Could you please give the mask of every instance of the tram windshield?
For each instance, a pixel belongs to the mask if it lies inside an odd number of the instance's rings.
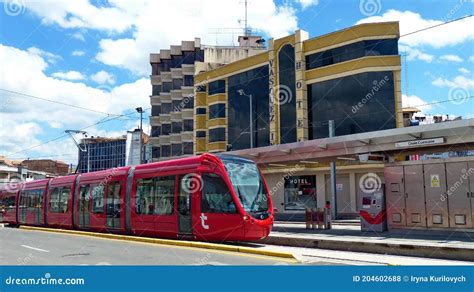
[[[228,157],[221,157],[229,176],[235,191],[244,209],[251,215],[262,219],[268,217],[261,214],[267,213],[269,207],[267,194],[263,180],[255,163],[243,159]]]

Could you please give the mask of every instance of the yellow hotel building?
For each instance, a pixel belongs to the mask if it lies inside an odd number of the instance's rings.
[[[291,35],[277,39],[270,39],[267,44],[267,50],[257,54],[211,70],[199,70],[202,66],[196,65],[194,117],[194,153],[219,152],[252,148],[328,137],[328,120],[334,120],[336,136],[403,127],[403,118],[401,96],[401,60],[398,52],[399,22],[385,22],[359,25],[310,39],[307,32],[300,30]],[[263,169],[270,188],[274,185],[285,185],[273,193],[275,207],[279,213],[300,216],[306,207],[322,207],[329,196],[327,188],[329,169],[325,164],[297,166],[289,177],[287,173],[289,166],[270,165]],[[342,217],[357,214],[358,178],[368,172],[378,173],[383,179],[383,166],[379,164],[364,165],[341,161],[338,168],[338,214]]]

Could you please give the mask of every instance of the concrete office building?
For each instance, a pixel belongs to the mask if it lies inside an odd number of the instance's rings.
[[[263,51],[262,45],[259,43],[260,37],[251,36],[241,37],[239,47],[222,47],[202,46],[199,37],[192,41],[184,41],[179,45],[174,45],[167,49],[163,49],[158,53],[150,54],[152,94],[150,100],[152,109],[150,119],[151,129],[150,142],[152,161],[156,161],[181,156],[192,155],[194,151],[194,78],[195,72],[211,70],[225,64],[249,57]]]
[[[362,24],[311,39],[306,32],[299,30],[294,34],[278,39],[270,39],[265,52],[195,75],[195,153],[233,151],[237,150],[318,139],[328,137],[328,120],[335,120],[335,136],[403,127],[403,116],[401,100],[401,64],[398,49],[399,27],[398,22]],[[292,165],[273,163],[262,167],[271,190],[276,186],[273,196],[276,208],[281,217],[301,218],[306,207],[322,207],[330,195],[329,178],[329,165],[322,163],[307,163],[302,159],[301,163]],[[337,172],[338,213],[340,217],[357,215],[357,197],[360,190],[359,181],[366,173],[376,173],[383,182],[383,163],[375,162],[367,164],[349,160],[339,160]]]

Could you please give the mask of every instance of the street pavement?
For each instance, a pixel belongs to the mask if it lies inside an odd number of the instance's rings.
[[[172,246],[106,239],[74,235],[25,230],[5,227],[0,229],[0,265],[7,265],[280,265],[295,264],[295,261],[265,256],[183,247]]]

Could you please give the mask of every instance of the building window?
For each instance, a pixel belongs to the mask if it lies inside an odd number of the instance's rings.
[[[170,114],[172,106],[172,104],[168,102],[164,103],[162,103],[161,108],[161,114]]]
[[[232,146],[232,150],[237,150],[250,148],[250,115],[252,115],[253,125],[253,139],[254,147],[261,147],[270,145],[269,116],[269,87],[268,66],[266,65],[234,75],[228,77],[228,109],[227,113],[228,125],[228,141]],[[250,113],[249,97],[250,93],[252,96],[252,113]],[[238,90],[243,90],[246,96],[240,95]]]
[[[159,137],[161,133],[161,126],[152,126],[151,129],[151,137]]]
[[[160,158],[160,147],[152,147],[152,158]]]
[[[223,127],[219,128],[209,129],[209,142],[218,142],[225,141],[225,128],[221,128]]]
[[[163,123],[161,127],[162,127],[162,133],[160,134],[165,135],[169,135],[171,132],[171,124],[169,123],[165,123],[167,124]]]
[[[171,63],[171,59],[160,59],[161,62],[159,63],[160,65],[160,72],[168,72],[170,71]]]
[[[195,60],[195,52],[193,51],[183,51],[183,64],[187,64],[190,65],[194,64]]]
[[[193,142],[183,142],[183,155],[192,155],[193,153]]]
[[[180,133],[182,130],[182,122],[176,122],[174,121],[171,123],[172,127],[172,133]]]
[[[160,64],[158,63],[151,63],[152,71],[152,75],[159,75],[160,73]]]
[[[316,208],[316,176],[312,175],[308,176],[293,176],[285,177],[284,186],[284,190],[285,210],[306,210],[306,208]]]
[[[206,213],[236,213],[237,211],[231,194],[228,188],[223,179],[219,176],[215,174],[202,174],[203,186],[201,200],[201,212]]]
[[[398,55],[398,39],[383,39],[381,40],[370,40],[362,41],[339,47],[316,53],[306,56],[306,69],[308,70],[334,64],[367,56],[392,55]]]
[[[185,97],[182,102],[182,108],[185,109],[193,109],[194,107],[194,96],[190,95]]]
[[[172,150],[171,156],[181,156],[182,154],[182,145],[180,144],[172,144],[171,147],[171,152]]]
[[[194,121],[189,119],[185,119],[187,120],[183,120],[183,132],[193,131],[193,129]]]
[[[206,108],[204,107],[198,107],[200,108],[196,108],[196,115],[202,115],[206,114]]]
[[[161,112],[161,105],[152,105],[152,107],[151,112],[152,116],[159,116]]]
[[[161,157],[170,157],[171,153],[171,146],[169,145],[161,145]]]
[[[183,85],[183,79],[179,78],[180,79],[175,78],[173,79],[172,80],[172,89],[175,90],[181,90],[181,88]]]
[[[395,99],[393,75],[392,71],[385,71],[383,72],[371,72],[363,73],[316,83],[308,85],[308,105],[309,139],[315,139],[328,137],[328,131],[327,120],[335,120],[335,132],[336,136],[390,129],[396,127],[395,110]]]
[[[96,214],[103,214],[104,212],[104,185],[98,184],[100,185],[97,185],[93,186],[92,193],[92,212]]]
[[[196,131],[196,137],[199,138],[205,138],[206,136],[206,131]]]
[[[162,82],[162,92],[167,93],[169,93],[171,91],[172,87],[172,82]]]
[[[152,94],[153,96],[157,96],[160,95],[161,89],[162,91],[162,86],[160,85],[152,85]]]
[[[222,118],[226,117],[225,112],[225,104],[223,103],[217,103],[219,104],[214,104],[209,106],[209,119]]]
[[[182,107],[182,100],[172,100],[172,108],[173,112],[177,112],[181,111]]]
[[[174,68],[180,68],[183,61],[183,56],[181,55],[172,55],[171,58],[171,67]]]
[[[194,76],[192,75],[184,75],[184,86],[194,86]]]
[[[225,93],[225,80],[219,80],[209,83],[208,88],[208,94],[210,95],[222,93]]]
[[[295,75],[295,55],[294,48],[290,43],[281,48],[278,54],[278,67],[279,72],[286,72],[279,75],[280,91],[278,91],[280,104],[280,140],[281,144],[296,142],[297,141],[296,120],[296,108]]]
[[[145,215],[173,215],[174,207],[175,176],[169,176],[165,177],[159,177],[147,179],[141,179],[137,180],[137,185],[135,205],[135,213]]]

